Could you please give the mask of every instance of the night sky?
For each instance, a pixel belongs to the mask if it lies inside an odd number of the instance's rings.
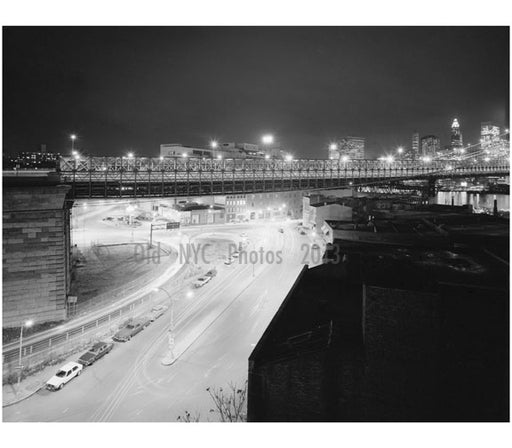
[[[34,150],[44,142],[49,151],[70,153],[70,133],[78,133],[77,147],[95,155],[121,155],[130,150],[141,156],[157,156],[160,143],[179,143],[204,146],[213,137],[220,141],[259,142],[262,133],[270,132],[297,157],[326,158],[328,141],[347,135],[366,136],[367,155],[374,156],[402,145],[409,147],[412,131],[441,136],[443,146],[449,143],[449,129],[453,116],[459,118],[465,142],[478,142],[480,121],[491,121],[508,128],[509,70],[509,27],[408,28],[303,27],[255,28],[246,27],[88,28],[3,28],[3,153]]]

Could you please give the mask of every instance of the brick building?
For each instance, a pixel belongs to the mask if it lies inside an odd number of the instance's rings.
[[[70,210],[73,203],[66,198],[70,187],[53,184],[46,179],[32,181],[26,178],[20,179],[4,179],[3,203],[3,327],[16,327],[25,319],[32,319],[38,324],[50,321],[58,321],[66,318],[66,302],[71,280]]]

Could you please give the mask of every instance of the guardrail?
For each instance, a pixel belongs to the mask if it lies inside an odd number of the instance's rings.
[[[121,321],[142,313],[148,311],[150,307],[154,305],[155,301],[146,296],[135,300],[115,310],[108,312],[103,315],[88,322],[69,329],[59,334],[48,337],[38,341],[27,344],[23,344],[21,361],[24,369],[31,368],[44,361],[53,354],[57,354],[65,349],[66,351],[71,350],[78,345],[98,339],[112,331],[113,326],[118,326]],[[19,347],[3,351],[3,373],[4,377],[18,370],[19,356]]]

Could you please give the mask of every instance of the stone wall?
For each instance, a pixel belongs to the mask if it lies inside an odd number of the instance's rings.
[[[66,186],[53,186],[11,187],[4,185],[3,200],[3,328],[16,327],[25,319],[33,319],[36,324],[66,319],[66,299],[70,283],[70,227],[69,222],[70,210],[66,196],[70,187]]]

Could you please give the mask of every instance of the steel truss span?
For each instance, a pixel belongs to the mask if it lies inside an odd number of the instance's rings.
[[[376,160],[361,160],[345,162],[334,160],[294,160],[228,159],[224,160],[192,158],[149,158],[93,157],[77,159],[63,156],[60,161],[61,182],[72,186],[72,194],[76,198],[135,197],[182,196],[236,194],[292,190],[304,190],[369,185],[391,180],[429,179],[480,176],[507,175],[511,172],[509,160],[498,159],[488,162],[471,163],[467,161],[435,161],[430,163],[407,161],[388,162]]]

